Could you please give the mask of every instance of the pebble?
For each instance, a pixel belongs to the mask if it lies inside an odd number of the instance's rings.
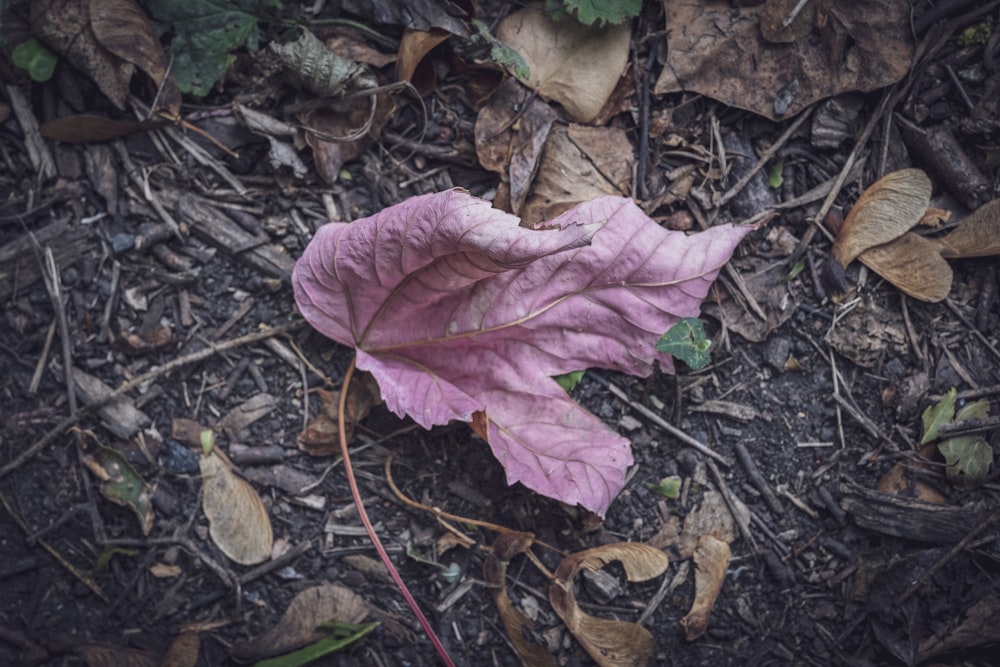
[[[791,354],[791,343],[788,338],[780,336],[772,336],[767,340],[764,350],[764,358],[766,363],[779,374],[785,372],[785,365]]]

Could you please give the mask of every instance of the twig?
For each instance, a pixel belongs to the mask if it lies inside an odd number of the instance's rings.
[[[50,430],[39,440],[34,443],[14,460],[0,468],[0,479],[17,469],[47,446],[86,415],[92,413],[142,384],[173,371],[185,365],[198,362],[220,353],[240,346],[257,342],[271,337],[288,333],[304,325],[304,320],[297,320],[220,343],[212,344],[208,347],[186,356],[177,358],[160,367],[138,376],[126,382],[112,392],[64,419]]]
[[[345,374],[340,393],[338,412],[338,434],[345,473],[358,514],[371,540],[394,582],[410,607],[431,643],[447,667],[455,667],[454,663],[409,590],[378,537],[365,508],[350,459],[346,432],[347,398],[351,380],[355,370],[356,355],[352,360]]]
[[[608,389],[614,395],[634,410],[638,412],[658,426],[686,444],[717,461],[728,468],[732,466],[732,462],[722,455],[716,452],[671,424],[651,410],[642,405],[631,400],[619,387],[596,375],[588,373],[588,377],[593,378]]]
[[[748,522],[744,520],[743,516],[737,510],[737,500],[729,488],[714,461],[708,460],[706,464],[712,475],[721,495],[741,533],[750,545],[755,553],[759,550],[757,543],[750,530]]]
[[[926,571],[910,586],[895,599],[895,605],[901,605],[914,593],[921,587],[939,570],[944,566],[961,551],[965,549],[974,539],[988,528],[1000,521],[1000,510],[994,510],[992,514],[984,519],[980,524],[966,534],[953,548]]]
[[[757,172],[761,170],[788,141],[803,123],[810,118],[816,103],[803,110],[798,117],[762,155],[755,165],[726,192],[719,201],[720,208],[738,194],[750,181]]]
[[[743,443],[737,440],[733,444],[737,460],[741,463],[754,487],[760,491],[765,501],[769,508],[775,515],[780,516],[784,513],[784,508],[779,502],[773,491],[761,474],[747,448]]]

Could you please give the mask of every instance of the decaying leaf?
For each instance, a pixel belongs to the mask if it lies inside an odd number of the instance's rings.
[[[232,658],[241,663],[253,662],[290,652],[321,639],[327,633],[320,629],[321,624],[331,620],[357,624],[367,617],[367,608],[364,600],[347,588],[336,584],[327,584],[306,589],[295,596],[277,625],[251,640],[233,645],[230,652]]]
[[[944,424],[950,423],[954,418],[957,390],[953,387],[936,403],[926,408],[922,414],[923,435],[920,441],[921,446],[937,439],[940,427]]]
[[[669,560],[661,550],[639,543],[619,543],[605,545],[569,555],[559,565],[549,589],[550,603],[570,631],[600,667],[620,667],[642,665],[651,665],[656,653],[656,643],[649,631],[636,623],[604,619],[584,613],[577,604],[572,581],[582,568],[598,570],[614,560],[621,563],[630,582],[644,581],[657,577],[667,570]]]
[[[161,658],[150,652],[138,649],[100,644],[86,644],[75,647],[74,651],[84,658],[88,667],[158,667]]]
[[[721,0],[690,2],[683,0],[663,0],[666,28],[670,36],[667,52],[667,61],[653,90],[656,95],[682,91],[705,94],[726,104],[748,110],[774,120],[785,119],[818,100],[851,91],[870,91],[885,87],[908,74],[916,45],[910,26],[910,3],[906,0],[884,0],[861,4],[816,0],[804,4],[780,0],[734,3]],[[810,23],[804,18],[795,19],[787,29],[781,26],[793,5],[799,5],[807,17],[810,12],[824,20]]]
[[[429,94],[433,89],[435,81],[432,64],[425,58],[434,48],[448,39],[452,35],[448,31],[438,28],[433,28],[427,31],[405,29],[400,44],[397,55],[397,80],[411,82],[421,95]]]
[[[993,460],[993,452],[989,443],[980,435],[963,435],[949,438],[938,445],[938,449],[945,459],[947,477],[955,485],[966,488],[978,486],[986,479]],[[955,414],[955,421],[983,419],[989,416],[989,403],[985,399],[968,403]]]
[[[330,456],[339,453],[338,419],[340,391],[328,391],[320,388],[316,390],[321,400],[321,411],[298,437],[297,442],[299,449],[312,456]],[[381,402],[377,384],[370,374],[359,374],[349,386],[345,410],[348,419],[345,425],[348,443],[352,438],[354,425],[367,417],[371,410]]]
[[[281,61],[290,75],[310,92],[320,97],[332,97],[342,93],[347,88],[370,88],[376,85],[373,77],[367,69],[355,61],[342,57],[332,51],[309,30],[302,29],[296,40],[283,44],[272,42],[269,48]]]
[[[357,349],[357,367],[373,374],[390,411],[410,416],[424,428],[454,420],[470,422],[476,412],[485,412],[487,440],[512,484],[520,481],[540,493],[603,514],[624,483],[624,472],[632,460],[628,442],[572,401],[551,377],[588,367],[603,367],[640,375],[650,373],[654,359],[667,371],[673,370],[671,357],[654,349],[656,341],[681,317],[695,317],[710,285],[747,229],[723,224],[691,237],[661,228],[630,201],[610,196],[582,204],[535,231],[519,227],[517,219],[459,190],[415,197],[364,220],[321,227],[297,264],[292,276],[298,306],[308,321],[324,335]]]
[[[693,641],[699,637],[707,630],[710,614],[724,582],[731,553],[728,543],[710,534],[703,534],[699,540],[693,556],[695,564],[695,598],[688,613],[680,622],[688,641]]]
[[[526,641],[525,631],[534,627],[532,621],[514,605],[507,592],[506,585],[506,572],[511,558],[529,549],[535,538],[531,533],[510,532],[499,535],[491,547],[489,555],[484,562],[483,569],[484,580],[490,585],[497,609],[509,640],[523,664],[533,667],[553,667],[557,664],[553,656],[543,646]]]
[[[182,632],[172,641],[157,667],[195,667],[198,661],[200,649],[200,637],[197,631],[187,630]]]
[[[101,480],[99,488],[102,495],[111,502],[131,509],[138,519],[144,535],[148,535],[153,525],[152,489],[127,460],[121,452],[96,442],[92,437],[88,436],[83,440],[85,448],[83,462],[92,473]]]
[[[234,561],[243,565],[254,565],[270,558],[273,541],[273,534],[267,510],[257,493],[249,483],[237,476],[228,462],[223,460],[219,452],[214,450],[200,457],[199,462],[203,483],[202,508],[210,524],[209,533],[213,541],[225,555]]]
[[[590,122],[596,117],[616,86],[627,64],[631,31],[627,23],[603,27],[589,27],[572,22],[558,22],[551,18],[539,7],[531,7],[510,14],[497,27],[497,37],[522,55],[530,70],[530,76],[525,82],[543,97],[561,103],[571,120],[583,123]]]

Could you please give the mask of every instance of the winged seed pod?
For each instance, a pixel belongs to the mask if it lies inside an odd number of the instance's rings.
[[[906,233],[920,221],[929,206],[932,188],[930,178],[920,169],[905,169],[888,174],[874,183],[865,190],[852,208],[838,234],[832,250],[832,259],[826,266],[824,278],[830,291],[840,293],[846,291],[845,268],[866,250],[890,242]]]
[[[941,255],[947,258],[961,258],[990,256],[1000,254],[1000,199],[995,199],[972,212],[951,232],[938,240]]]

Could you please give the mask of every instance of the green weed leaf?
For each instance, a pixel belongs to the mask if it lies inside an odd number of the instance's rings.
[[[682,480],[678,477],[667,477],[662,479],[656,484],[648,482],[644,483],[647,488],[660,495],[670,499],[675,499],[679,497],[682,484]]]
[[[268,9],[281,8],[280,0],[145,0],[145,5],[159,28],[172,33],[171,50],[173,58],[173,72],[178,85],[183,92],[205,97],[224,75],[226,70],[236,58],[229,52],[243,46],[255,51],[259,45],[258,18]]]
[[[57,61],[56,55],[36,38],[32,38],[16,46],[12,53],[12,58],[15,65],[26,70],[33,81],[46,82],[52,77]]]
[[[939,427],[943,424],[949,423],[953,419],[955,411],[956,390],[953,386],[949,391],[938,403],[925,409],[922,418],[924,433],[920,443],[922,445],[937,439]]]
[[[707,339],[704,330],[703,324],[698,318],[682,318],[668,330],[656,344],[656,349],[669,354],[685,362],[690,368],[697,370],[705,367],[711,360],[709,352],[711,341]]]
[[[783,182],[783,161],[779,160],[772,165],[769,171],[768,182],[768,186],[773,189],[776,189],[782,186]]]
[[[341,650],[363,637],[377,627],[379,623],[355,624],[336,621],[324,623],[321,627],[330,631],[329,635],[320,639],[312,644],[296,651],[274,658],[258,661],[253,667],[303,667],[331,653]]]

